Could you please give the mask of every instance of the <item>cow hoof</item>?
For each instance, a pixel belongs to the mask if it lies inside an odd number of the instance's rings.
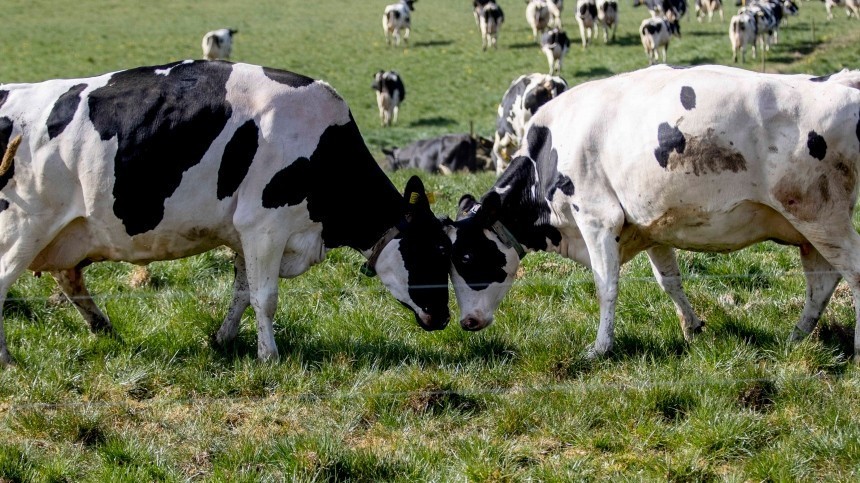
[[[583,357],[586,361],[595,361],[603,358],[608,354],[608,349],[599,349],[593,344],[586,347]]]
[[[273,351],[268,351],[258,350],[258,361],[265,363],[275,363],[279,362],[279,354],[276,349]]]
[[[0,368],[7,367],[11,367],[16,365],[15,361],[12,358],[7,349],[3,349],[5,350],[0,351]]]

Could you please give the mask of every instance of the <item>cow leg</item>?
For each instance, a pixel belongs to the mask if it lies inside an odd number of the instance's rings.
[[[789,341],[794,342],[801,340],[812,332],[824,311],[838,283],[841,279],[841,274],[833,268],[816,249],[809,245],[802,245],[800,249],[801,260],[807,283],[806,296],[803,312],[800,320],[792,331]]]
[[[670,247],[664,246],[656,246],[647,250],[648,255],[654,275],[662,289],[668,294],[674,303],[684,337],[687,342],[691,342],[696,334],[700,333],[704,324],[695,313],[682,287],[681,276],[674,250]]]
[[[96,333],[112,333],[113,329],[109,319],[98,307],[93,300],[85,285],[81,266],[80,265],[75,268],[50,272],[66,297],[75,307],[82,317],[86,320],[90,327],[91,332]]]
[[[260,236],[254,232],[248,232],[246,236],[242,235],[242,245],[245,262],[251,305],[254,309],[257,323],[258,357],[261,361],[272,360],[277,360],[279,356],[273,333],[273,321],[277,304],[280,261],[284,252],[285,242],[280,240],[279,245],[276,240],[265,236]]]
[[[218,345],[223,346],[230,343],[234,340],[238,333],[241,318],[245,311],[251,304],[249,286],[244,257],[237,253],[234,260],[234,277],[232,299],[226,316],[221,326],[215,336],[215,341]]]
[[[22,251],[20,243],[14,243],[12,248],[4,252],[0,249],[0,367],[11,365],[13,361],[8,349],[4,325],[3,311],[2,308],[7,297],[8,291],[14,282],[24,271],[31,261]],[[0,247],[8,246],[10,244],[0,243]]]

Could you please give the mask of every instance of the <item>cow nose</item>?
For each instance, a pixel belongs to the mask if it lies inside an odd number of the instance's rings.
[[[478,331],[484,328],[489,325],[489,321],[484,321],[474,316],[470,316],[465,318],[460,321],[461,328],[468,331]]]
[[[432,311],[425,310],[419,315],[417,315],[419,325],[425,330],[428,331],[443,330],[448,324],[450,319],[450,315],[447,310],[437,314]]]

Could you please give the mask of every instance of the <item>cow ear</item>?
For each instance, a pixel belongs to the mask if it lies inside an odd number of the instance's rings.
[[[456,219],[459,220],[466,217],[478,202],[471,194],[465,194],[459,199]]]
[[[485,227],[488,227],[492,225],[498,220],[501,208],[501,196],[495,191],[491,191],[483,197],[481,201],[481,205],[475,215],[475,220]]]
[[[406,202],[406,212],[408,216],[412,215],[419,212],[432,213],[427,195],[422,180],[417,176],[412,176],[407,183],[404,192],[404,198]]]

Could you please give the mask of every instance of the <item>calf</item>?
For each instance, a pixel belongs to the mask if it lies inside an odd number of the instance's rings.
[[[577,0],[577,7],[576,18],[579,28],[583,48],[586,48],[589,42],[594,38],[597,25],[598,12],[597,7],[596,0]]]
[[[663,63],[666,63],[667,52],[671,36],[676,35],[680,38],[681,34],[680,29],[680,25],[677,20],[671,21],[663,17],[652,17],[643,20],[640,26],[640,38],[649,61],[649,65],[659,62],[659,52],[662,52],[662,57]]]
[[[379,70],[375,75],[371,86],[376,92],[377,103],[382,126],[389,126],[397,121],[399,110],[399,106],[405,99],[405,88],[402,80],[399,74],[395,71],[383,71]]]
[[[551,16],[549,8],[546,0],[527,0],[527,4],[525,13],[527,22],[532,30],[534,40],[538,42],[539,38],[538,35],[543,33],[547,28],[548,30]]]
[[[603,29],[604,34],[603,37],[605,43],[608,43],[609,37],[609,29],[612,29],[612,40],[615,41],[618,22],[618,3],[614,0],[597,0],[597,7],[598,23]]]
[[[695,6],[696,16],[697,20],[701,23],[706,14],[709,22],[711,23],[714,12],[718,12],[720,17],[720,22],[724,21],[724,18],[721,0],[696,0]]]
[[[569,50],[570,45],[570,41],[565,31],[561,30],[556,27],[544,33],[541,39],[541,48],[547,58],[549,65],[549,74],[554,75],[561,72],[562,68],[562,62],[563,58]]]
[[[492,155],[497,174],[501,174],[507,166],[510,158],[508,154],[515,151],[518,147],[526,124],[540,107],[563,92],[568,87],[563,78],[536,73],[521,76],[512,82],[504,94],[498,110]]]
[[[829,21],[833,19],[832,8],[835,6],[844,6],[845,8],[847,17],[851,19],[852,15],[855,19],[860,19],[860,0],[824,0],[827,13],[827,20]]]
[[[725,253],[767,240],[798,247],[807,285],[805,306],[791,339],[802,337],[813,329],[841,277],[846,280],[854,298],[855,320],[860,318],[860,237],[852,224],[860,162],[860,70],[821,78],[756,73],[722,66],[704,66],[677,70],[661,65],[577,86],[542,108],[531,121],[523,144],[508,169],[478,204],[469,195],[462,198],[460,218],[447,228],[452,241],[452,278],[465,330],[479,330],[493,322],[493,314],[517,273],[521,258],[531,251],[553,251],[592,268],[601,309],[597,339],[586,353],[592,357],[604,354],[613,346],[616,302],[621,265],[643,250],[647,252],[656,281],[674,302],[685,339],[690,340],[703,327],[683,291],[674,249]],[[611,98],[624,109],[609,109],[594,98]],[[855,361],[860,357],[860,330],[855,331]]]
[[[738,51],[741,55],[741,61],[745,63],[745,50],[747,45],[751,45],[753,58],[756,58],[756,48],[757,26],[756,22],[753,16],[748,13],[742,13],[732,17],[730,20],[729,37],[732,49],[733,61],[737,63]]]
[[[447,265],[449,242],[439,221],[432,215],[420,179],[411,179],[402,197],[372,158],[344,100],[328,84],[293,73],[258,66],[217,61],[186,61],[109,73],[93,78],[53,80],[40,83],[0,85],[0,151],[8,161],[0,167],[0,307],[11,285],[26,269],[50,272],[94,332],[111,330],[109,319],[95,306],[84,284],[82,269],[93,261],[118,260],[141,264],[190,256],[224,245],[237,252],[233,301],[215,340],[223,344],[235,338],[242,313],[250,304],[256,313],[259,359],[278,358],[272,325],[277,303],[279,277],[295,277],[322,260],[329,249],[346,246],[359,250],[392,294],[415,313],[418,322],[425,330],[443,328],[447,320],[447,270],[436,266]],[[11,363],[0,312],[0,363]]]
[[[411,168],[420,169],[430,173],[440,173],[448,175],[458,171],[474,172],[484,168],[487,164],[492,144],[490,140],[468,134],[451,134],[429,139],[420,140],[401,148],[395,148],[390,150],[382,149],[386,157],[386,162],[391,170]]]
[[[491,1],[482,6],[476,7],[479,21],[479,25],[482,41],[482,47],[485,52],[489,45],[497,49],[498,32],[504,20],[504,15],[502,9],[495,2]]]
[[[229,59],[232,49],[232,43],[233,35],[239,31],[235,29],[223,28],[206,33],[203,38],[202,43],[203,57],[208,60],[223,59]]]
[[[409,36],[411,28],[411,11],[414,10],[414,3],[418,0],[400,0],[399,3],[391,4],[385,7],[382,19],[383,29],[387,44],[391,45],[392,36],[396,45],[400,45],[401,37],[405,43],[408,43]]]

